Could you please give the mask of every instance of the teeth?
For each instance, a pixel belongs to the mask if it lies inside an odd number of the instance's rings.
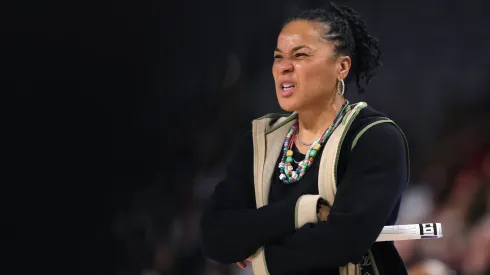
[[[292,88],[293,86],[294,85],[289,83],[287,84],[283,84],[282,87],[285,88]]]

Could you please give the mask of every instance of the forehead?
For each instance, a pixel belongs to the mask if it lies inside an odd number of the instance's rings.
[[[314,48],[325,46],[330,43],[322,38],[322,32],[325,27],[323,23],[307,21],[303,20],[297,20],[291,22],[284,26],[284,27],[279,35],[277,42],[279,49],[287,51],[294,47],[298,45],[307,45]]]

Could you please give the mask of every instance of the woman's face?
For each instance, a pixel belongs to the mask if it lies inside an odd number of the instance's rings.
[[[281,108],[287,111],[299,111],[317,106],[328,104],[328,101],[336,94],[336,86],[337,80],[345,77],[350,67],[350,58],[343,56],[336,56],[335,51],[334,44],[322,38],[321,33],[324,27],[322,23],[299,20],[288,23],[282,30],[277,41],[277,47],[274,53],[274,62],[272,68],[273,75],[275,83],[276,93]],[[346,59],[348,64],[344,63]]]

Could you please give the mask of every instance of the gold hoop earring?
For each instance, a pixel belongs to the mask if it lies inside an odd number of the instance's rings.
[[[343,80],[344,79],[340,79],[339,81],[338,79],[337,86],[337,93],[341,96],[343,96],[345,92],[345,84]],[[341,83],[342,89],[340,86]]]

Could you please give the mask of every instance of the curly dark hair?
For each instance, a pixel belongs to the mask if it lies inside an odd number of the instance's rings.
[[[368,84],[375,76],[374,70],[382,65],[380,58],[381,52],[379,48],[379,44],[378,39],[372,36],[368,31],[365,23],[355,11],[347,7],[338,5],[332,2],[328,2],[328,5],[324,8],[312,9],[303,11],[287,20],[284,24],[297,20],[302,20],[319,22],[325,24],[325,31],[322,38],[334,42],[336,53],[351,57],[352,63],[351,71],[356,75],[356,83],[360,93],[364,93],[364,88],[361,87],[360,81],[363,80]],[[351,78],[347,77],[346,81],[349,82]]]

